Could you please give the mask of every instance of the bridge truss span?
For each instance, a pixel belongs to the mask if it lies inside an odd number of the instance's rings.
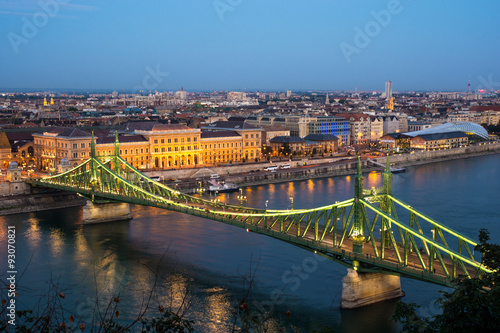
[[[90,158],[74,168],[50,177],[28,180],[32,185],[50,187],[78,193],[97,203],[122,202],[156,207],[184,213],[237,226],[258,233],[273,237],[327,257],[337,262],[362,272],[376,272],[399,275],[452,287],[452,279],[462,275],[473,278],[492,271],[477,261],[471,248],[478,244],[472,240],[433,220],[397,198],[391,195],[391,174],[388,159],[384,173],[384,184],[380,189],[363,190],[361,167],[359,162],[355,182],[355,194],[353,198],[321,207],[306,209],[271,210],[224,204],[185,194],[151,179],[130,165],[119,155],[118,140],[115,140],[115,154],[110,156],[96,156],[95,143],[92,137]],[[399,218],[397,208],[408,217],[408,222],[404,222]]]

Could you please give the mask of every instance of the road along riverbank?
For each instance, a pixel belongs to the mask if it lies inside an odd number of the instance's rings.
[[[335,158],[313,159],[304,159],[297,161],[286,161],[218,167],[210,169],[206,168],[198,169],[161,171],[161,176],[165,179],[173,179],[182,174],[183,176],[192,175],[192,177],[175,184],[176,188],[185,193],[196,193],[200,181],[195,178],[203,177],[202,185],[207,186],[207,176],[214,173],[219,173],[223,181],[234,183],[240,186],[249,186],[296,181],[354,174],[358,163],[356,158]],[[80,206],[86,205],[86,199],[72,193],[57,191],[48,191],[44,193],[39,193],[4,197],[0,197],[0,216]],[[390,155],[390,164],[399,167],[405,167],[424,164],[500,153],[500,141],[466,147],[407,154],[398,154]],[[276,172],[262,171],[267,165],[291,165],[291,169],[281,169]],[[373,166],[363,158],[362,163],[363,172],[367,172],[384,169],[377,166]],[[372,160],[385,164],[386,157],[379,157]],[[150,176],[158,176],[160,172],[154,171],[144,172]]]
[[[225,182],[235,183],[240,186],[250,186],[293,181],[355,174],[357,166],[357,159],[353,158],[346,161],[345,157],[332,162],[330,158],[325,164],[324,160],[309,160],[305,166],[272,172],[266,171],[253,172],[250,174],[247,172],[220,174]],[[394,154],[389,156],[391,166],[400,167],[406,167],[425,164],[487,155],[500,153],[500,142],[494,142],[459,148],[420,152],[416,152],[408,154]],[[195,193],[196,189],[199,185],[199,181],[189,179],[181,182],[176,185],[179,190],[189,193]],[[376,170],[381,170],[384,168],[378,166],[374,166],[365,159],[361,160],[363,172],[368,172]],[[386,156],[370,159],[382,164],[386,164]],[[280,162],[291,164],[294,162]]]

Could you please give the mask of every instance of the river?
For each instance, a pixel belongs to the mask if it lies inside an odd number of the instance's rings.
[[[133,220],[82,227],[82,208],[76,208],[0,217],[0,248],[7,249],[7,226],[14,226],[16,231],[17,309],[34,308],[41,297],[64,291],[63,304],[76,318],[90,326],[96,298],[104,299],[119,296],[120,318],[130,318],[137,314],[152,288],[156,290],[149,302],[152,312],[160,305],[174,309],[188,303],[186,316],[195,321],[196,332],[227,332],[231,330],[238,301],[244,298],[259,320],[264,321],[273,332],[284,326],[290,333],[294,327],[303,332],[310,332],[325,325],[333,328],[337,332],[396,332],[398,326],[390,322],[395,302],[390,301],[355,310],[340,311],[341,279],[347,273],[344,267],[287,243],[218,222],[149,207],[132,206]],[[500,165],[500,154],[408,167],[407,173],[393,175],[393,194],[429,216],[476,240],[480,227],[489,229],[492,241],[499,244],[500,230],[497,212],[500,205],[498,169]],[[290,209],[292,195],[294,208],[306,208],[324,205],[352,197],[354,184],[353,175],[244,188],[250,207],[264,207],[267,200],[269,209]],[[402,278],[402,287],[406,294],[403,301],[421,304],[420,314],[435,315],[439,310],[434,303],[445,288],[428,283]],[[365,188],[381,185],[381,172],[365,174]],[[6,281],[7,254],[2,249],[0,277]],[[237,203],[237,193],[219,195],[222,201]]]

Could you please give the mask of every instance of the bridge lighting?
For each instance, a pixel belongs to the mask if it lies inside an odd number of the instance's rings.
[[[292,211],[293,209],[293,196],[290,196],[291,208]]]
[[[269,200],[266,200],[265,202],[266,212],[267,210]]]

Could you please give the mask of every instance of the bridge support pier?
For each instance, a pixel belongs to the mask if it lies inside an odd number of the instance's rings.
[[[348,273],[342,280],[342,289],[341,308],[348,309],[358,308],[386,300],[403,297],[406,294],[401,290],[400,277],[398,276],[379,273],[358,273],[356,270],[348,268]]]
[[[87,204],[83,208],[83,215],[82,222],[84,225],[88,224],[92,224],[123,220],[132,219],[132,216],[130,212],[130,205],[127,203],[107,203],[97,204],[87,200]]]

